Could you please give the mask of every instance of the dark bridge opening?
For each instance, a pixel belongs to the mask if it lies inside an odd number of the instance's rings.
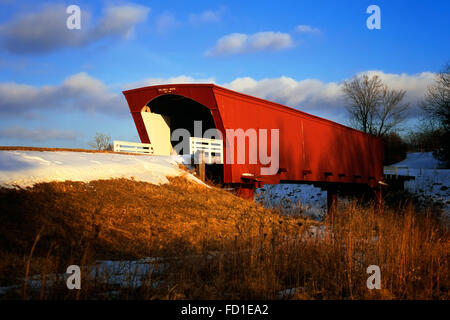
[[[202,138],[206,130],[211,129],[216,129],[213,117],[210,109],[196,101],[176,94],[164,94],[150,101],[143,110],[145,112],[150,112],[163,115],[170,128],[171,135],[177,129],[184,129],[188,130],[191,137],[195,137]],[[206,178],[219,184],[223,183],[223,164],[206,164],[205,168],[206,174]],[[190,152],[189,141],[182,141],[183,145],[180,154],[186,154]],[[201,121],[201,137],[194,129],[195,121]],[[180,141],[171,141],[172,147],[175,147]],[[220,137],[213,137],[217,139]]]
[[[168,117],[170,121],[170,131],[172,132],[179,128],[187,129],[192,137],[194,136],[194,121],[202,121],[202,136],[205,131],[211,128],[215,128],[214,121],[210,110],[203,105],[191,99],[179,95],[167,94],[158,97],[149,102],[147,105],[150,109],[149,112],[157,113]]]

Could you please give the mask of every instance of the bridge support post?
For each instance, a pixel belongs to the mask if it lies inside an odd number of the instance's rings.
[[[337,191],[337,187],[333,185],[331,185],[327,187],[327,212],[329,216],[333,218],[337,211],[337,206],[338,198]]]
[[[249,175],[242,176],[243,183],[238,184],[237,191],[238,196],[245,199],[253,200],[254,198],[254,193],[256,189],[262,187],[263,183],[261,179],[257,177],[252,174],[247,174]]]
[[[238,187],[237,192],[238,196],[244,199],[248,200],[252,200],[254,199],[254,195],[255,189],[256,189],[254,184],[242,184]]]
[[[204,152],[200,150],[198,150],[194,155],[194,163],[199,179],[205,182],[206,180],[206,176],[205,159]]]

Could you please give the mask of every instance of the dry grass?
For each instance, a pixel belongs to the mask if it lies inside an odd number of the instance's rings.
[[[40,152],[49,151],[58,152],[62,151],[73,152],[98,153],[105,153],[118,154],[138,156],[148,156],[150,155],[144,154],[134,153],[120,152],[116,152],[108,150],[81,149],[69,148],[54,148],[38,147],[16,146],[0,146],[0,151],[36,151]]]
[[[25,190],[0,189],[0,285],[21,284],[24,275],[44,275],[64,272],[69,264],[89,265],[100,259],[120,260],[147,257],[166,257],[163,273],[149,273],[140,287],[128,289],[102,283],[96,278],[83,277],[82,291],[75,292],[67,290],[63,284],[43,286],[39,292],[32,292],[26,288],[10,294],[9,298],[64,298],[184,299],[274,299],[283,298],[306,299],[448,299],[450,286],[449,271],[450,252],[449,231],[430,215],[416,213],[412,207],[407,206],[396,212],[385,209],[382,216],[372,208],[362,208],[353,204],[342,206],[334,219],[320,224],[298,217],[287,217],[215,188],[205,188],[181,178],[170,178],[170,184],[159,186],[123,179],[96,181],[90,183],[72,182],[40,184]],[[366,286],[366,268],[372,264],[381,266],[382,290],[368,290]],[[297,288],[280,297],[279,291]]]
[[[0,248],[2,260],[0,267],[0,285],[8,284],[13,279],[24,276],[29,255],[37,236],[40,232],[40,239],[34,250],[30,274],[41,273],[42,264],[56,272],[63,272],[63,267],[73,263],[79,265],[89,243],[91,249],[86,259],[89,264],[99,259],[135,259],[149,256],[166,257],[220,250],[224,242],[254,233],[262,228],[266,234],[280,228],[298,228],[297,219],[281,217],[251,202],[243,200],[222,190],[204,187],[180,178],[170,178],[171,183],[159,186],[143,182],[121,179],[93,181],[89,183],[75,182],[59,182],[38,184],[32,188],[17,190],[0,188]],[[274,220],[282,222],[279,227],[273,229],[271,224]]]
[[[258,237],[230,245],[227,251],[206,260],[201,258],[185,260],[167,274],[173,283],[177,283],[179,296],[183,298],[206,299],[212,298],[253,299],[277,299],[281,298],[298,299],[449,299],[450,281],[449,272],[450,264],[450,246],[448,230],[440,227],[438,222],[430,216],[416,214],[412,208],[406,208],[401,212],[385,211],[382,216],[372,209],[362,209],[352,204],[342,208],[331,225],[328,221],[318,229],[295,235],[290,235],[273,233],[273,237]],[[378,265],[381,269],[382,290],[368,290],[366,286],[367,277],[366,270],[369,265]],[[279,291],[295,288],[285,295],[280,296]]]

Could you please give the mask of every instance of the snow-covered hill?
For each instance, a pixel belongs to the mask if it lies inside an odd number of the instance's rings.
[[[202,183],[196,177],[179,168],[178,164],[183,162],[183,158],[179,156],[148,156],[107,153],[96,153],[61,151],[24,151],[20,150],[12,151],[0,150],[0,186],[9,187],[28,187],[40,182],[63,181],[69,180],[86,182],[100,179],[123,178],[133,178],[138,181],[143,181],[155,184],[168,183],[167,177],[184,175],[189,179]]]
[[[391,166],[405,166],[410,168],[423,169],[434,169],[439,168],[439,161],[433,157],[432,152],[418,152],[414,153],[407,153],[407,155],[406,159]]]

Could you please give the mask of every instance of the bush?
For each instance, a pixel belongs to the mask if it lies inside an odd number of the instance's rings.
[[[394,163],[400,162],[406,158],[406,153],[408,149],[408,145],[398,134],[394,132],[395,133],[390,133],[386,135],[382,138],[384,143],[385,148],[384,165],[390,165]]]
[[[93,141],[89,142],[89,146],[96,150],[111,151],[113,150],[113,144],[111,140],[111,136],[101,133],[97,132],[95,136]]]

